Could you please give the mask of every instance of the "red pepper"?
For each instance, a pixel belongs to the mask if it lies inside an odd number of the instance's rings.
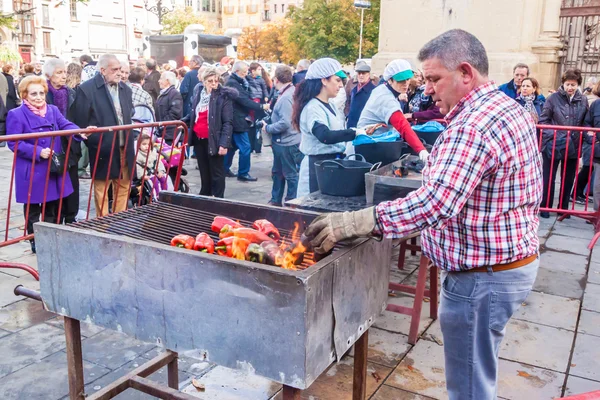
[[[220,239],[215,248],[218,255],[230,257],[234,257],[242,259],[245,259],[245,253],[250,242],[247,239],[232,236]]]
[[[253,224],[253,227],[257,230],[265,234],[273,239],[273,240],[278,241],[281,237],[279,232],[277,228],[269,221],[265,219],[256,220]]]
[[[213,254],[214,252],[214,242],[212,238],[206,233],[202,232],[196,236],[195,243],[193,248],[194,250],[208,253]]]
[[[242,227],[220,233],[221,238],[231,237],[232,236],[247,239],[251,243],[255,243],[259,244],[265,241],[273,241],[273,239],[265,234],[255,229]]]
[[[212,225],[211,226],[211,230],[219,234],[225,225],[229,225],[233,228],[238,228],[243,226],[239,223],[226,217],[220,216],[216,216],[213,221]]]
[[[231,225],[227,224],[223,226],[219,233],[219,238],[222,239],[226,237],[233,236],[233,229]]]
[[[176,236],[171,239],[171,246],[177,247],[181,248],[192,249],[194,248],[195,240],[192,236],[181,234]]]

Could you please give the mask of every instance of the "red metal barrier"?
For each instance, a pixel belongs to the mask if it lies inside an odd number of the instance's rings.
[[[166,126],[175,126],[183,132],[182,146],[170,145],[152,135],[153,147],[157,150],[158,156],[157,164],[153,166],[148,165],[150,150],[146,155],[142,174],[134,182],[139,146],[134,146],[134,165],[128,165],[125,171],[120,171],[118,179],[110,180],[108,172],[105,179],[96,179],[99,166],[104,166],[100,156],[96,157],[94,165],[90,164],[91,176],[86,212],[86,219],[90,219],[92,212],[92,194],[95,198],[94,212],[97,218],[116,212],[126,212],[127,206],[135,206],[154,201],[153,193],[146,193],[151,185],[145,181],[157,181],[160,173],[158,163],[164,164],[165,179],[171,178],[175,190],[184,186],[181,176],[183,168],[185,150],[188,140],[187,125],[180,121],[170,121],[153,123],[37,133],[10,134],[0,137],[0,143],[5,141],[13,152],[13,159],[3,236],[0,240],[0,248],[13,244],[34,239],[33,232],[28,231],[28,222],[30,215],[40,214],[39,221],[43,221],[48,217],[51,222],[68,223],[64,217],[64,200],[69,196],[64,196],[67,182],[71,183],[69,175],[69,159],[73,140],[88,140],[93,135],[100,135],[94,146],[100,150],[103,140],[113,139],[107,166],[109,171],[115,156],[121,158],[120,166],[126,165],[126,152],[115,146],[119,138],[120,131],[124,134],[124,150],[142,132],[151,134]],[[27,184],[27,201],[23,202],[23,211],[22,215],[12,209],[15,184],[17,159],[23,165],[30,165],[28,182],[19,181],[21,185]],[[55,140],[60,140],[64,156],[62,172],[51,172],[52,155],[46,159],[40,156],[42,150],[39,141],[50,139],[49,149],[55,149]],[[38,281],[39,276],[34,268],[23,264],[6,262],[0,264],[0,268],[17,268],[28,272]],[[43,185],[41,202],[32,202],[33,190],[40,191],[40,181]],[[49,187],[52,183],[54,191],[59,186],[57,198],[48,199]],[[131,197],[134,188],[140,193],[134,205]],[[109,187],[112,188],[113,208],[109,207]],[[45,175],[36,174],[36,168],[46,168]],[[126,197],[119,197],[120,188],[127,189]],[[103,186],[102,194],[96,192],[96,187]],[[125,209],[118,209],[118,205],[124,202]],[[24,224],[23,228],[18,227],[20,223]],[[102,215],[106,207],[107,213]],[[80,135],[89,136],[85,138]]]
[[[596,234],[589,244],[590,251],[600,237],[600,212],[594,209],[591,203],[593,195],[593,187],[592,183],[593,173],[594,146],[599,146],[600,128],[593,128],[546,125],[537,125],[538,133],[538,143],[543,160],[544,168],[544,191],[540,209],[540,213],[559,213],[559,221],[570,216],[582,218],[593,224]],[[582,167],[581,161],[585,148],[589,149],[589,155],[585,154],[585,160],[589,167]],[[560,181],[558,195],[556,195],[556,181],[560,172]],[[585,185],[582,193],[577,187]],[[581,205],[576,205],[577,200],[584,203]]]

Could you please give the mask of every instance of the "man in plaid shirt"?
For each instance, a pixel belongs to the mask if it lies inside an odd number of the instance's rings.
[[[485,49],[477,38],[463,30],[450,30],[427,43],[419,54],[426,83],[425,95],[431,95],[448,122],[448,127],[435,144],[423,173],[423,186],[405,197],[356,212],[335,213],[319,216],[305,232],[317,252],[328,252],[339,240],[372,235],[381,235],[387,238],[399,238],[421,230],[422,251],[442,272],[440,323],[444,339],[447,388],[450,399],[496,399],[498,350],[510,318],[526,298],[533,285],[538,269],[538,211],[542,195],[542,171],[534,121],[525,110],[499,90],[488,78],[488,61]]]

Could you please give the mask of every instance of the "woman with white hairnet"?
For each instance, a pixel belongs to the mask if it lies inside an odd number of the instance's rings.
[[[322,58],[310,65],[306,74],[305,80],[298,85],[295,92],[292,120],[293,126],[301,132],[300,150],[305,156],[300,166],[297,196],[300,197],[319,190],[316,178],[315,162],[330,159],[343,158],[347,142],[351,142],[358,134],[366,134],[365,129],[344,129],[344,120],[338,115],[339,111],[330,105],[330,100],[336,97],[342,86],[342,78],[346,77],[339,62],[330,58]]]
[[[414,76],[411,66],[406,60],[399,59],[391,62],[386,66],[383,76],[385,83],[373,90],[361,114],[357,127],[364,128],[373,124],[382,124],[391,125],[417,154],[422,161],[425,161],[429,155],[423,144],[411,127],[407,120],[402,113],[400,101],[402,96],[406,93],[408,86],[408,80]]]

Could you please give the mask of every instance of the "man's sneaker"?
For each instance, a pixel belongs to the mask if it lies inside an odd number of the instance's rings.
[[[541,218],[545,218],[546,219],[550,218],[550,216],[549,212],[540,212],[539,215]]]
[[[257,178],[250,176],[252,175],[246,174],[245,175],[241,175],[237,177],[238,181],[250,182],[254,182],[257,181]]]
[[[237,177],[237,175],[232,172],[230,171],[232,170],[228,170],[225,172],[225,176],[229,178]]]
[[[270,201],[266,204],[273,206],[275,206],[282,207],[282,203],[272,202],[274,201]]]
[[[577,196],[577,199],[576,197],[575,201],[577,204],[585,205],[586,203],[586,198],[582,196]]]

